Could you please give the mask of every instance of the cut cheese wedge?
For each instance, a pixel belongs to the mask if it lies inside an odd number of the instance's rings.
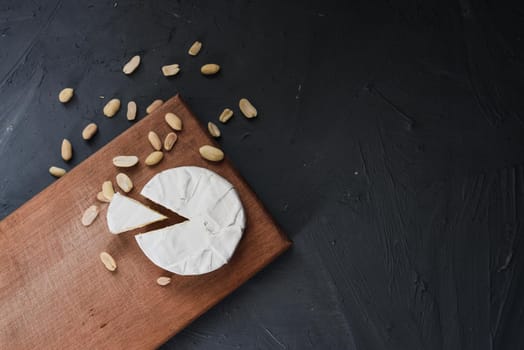
[[[214,172],[203,168],[191,166],[170,169],[162,172],[153,177],[144,187],[140,194],[156,203],[175,212],[181,216],[188,218],[185,222],[135,236],[140,247],[146,256],[156,265],[168,271],[182,275],[195,275],[207,273],[215,270],[227,263],[233,254],[242,236],[245,226],[245,216],[243,206],[232,184]]]
[[[167,217],[153,210],[137,201],[130,198],[119,193],[115,193],[109,205],[107,212],[107,223],[111,233],[116,234],[143,227],[155,222],[167,219]]]

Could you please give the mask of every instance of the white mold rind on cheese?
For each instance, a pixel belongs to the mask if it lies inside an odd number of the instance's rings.
[[[111,233],[116,234],[143,227],[155,222],[167,219],[167,217],[153,210],[139,202],[132,199],[117,192],[114,195],[109,205],[107,212],[107,224]]]
[[[233,185],[217,174],[204,168],[189,166],[170,169],[162,172],[153,177],[144,187],[141,194],[154,202],[167,208],[188,219],[183,223],[135,236],[140,247],[147,257],[158,266],[168,271],[182,275],[196,275],[210,272],[215,270],[227,263],[233,254],[242,236],[245,226],[245,216],[243,206]]]

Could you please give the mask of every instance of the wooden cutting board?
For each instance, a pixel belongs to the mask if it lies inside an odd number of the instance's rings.
[[[156,348],[226,296],[286,250],[292,244],[279,229],[250,188],[235,170],[227,158],[223,162],[213,163],[203,160],[198,153],[199,146],[215,143],[178,95],[150,115],[144,118],[36,196],[0,223],[0,347],[14,349],[64,349],[68,348],[103,349],[135,349]],[[95,198],[104,180],[112,180],[116,188],[115,177],[119,171],[112,164],[112,158],[118,155],[137,155],[141,160],[140,164],[126,172],[134,182],[136,188],[128,195],[166,214],[166,210],[141,197],[139,193],[145,183],[158,172],[169,168],[186,165],[195,165],[213,170],[228,180],[236,187],[247,214],[247,226],[242,239],[230,262],[216,271],[205,275],[188,277],[173,275],[172,283],[165,287],[158,286],[155,279],[162,275],[170,275],[151,263],[135,243],[134,234],[184,220],[171,213],[169,221],[119,235],[110,234],[106,225],[106,204],[98,203]],[[152,149],[147,140],[148,131],[154,130],[163,138],[170,130],[163,118],[166,112],[175,112],[183,121],[184,127],[173,150],[157,166],[148,167],[142,162]],[[84,210],[93,204],[99,204],[102,208],[99,216],[90,227],[83,227],[80,220]],[[105,269],[98,257],[101,251],[108,251],[117,261],[118,269],[113,273]]]

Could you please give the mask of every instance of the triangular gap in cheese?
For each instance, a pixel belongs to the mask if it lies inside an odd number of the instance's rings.
[[[143,204],[129,197],[122,195],[119,193],[115,193],[109,205],[107,212],[107,223],[111,233],[116,234],[143,227],[150,224],[167,219],[167,217],[157,212]]]

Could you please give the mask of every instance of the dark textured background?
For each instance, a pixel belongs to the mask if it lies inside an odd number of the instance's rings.
[[[290,251],[166,344],[164,349],[522,349],[524,345],[524,246],[522,221],[524,206],[524,2],[441,0],[422,1],[156,1],[50,1],[0,0],[0,218],[6,216],[53,181],[47,170],[52,163],[63,167],[59,154],[61,138],[71,138],[75,151],[72,167],[130,126],[122,111],[112,120],[102,116],[103,96],[137,100],[142,117],[146,105],[157,97],[166,99],[179,91],[202,121],[215,120],[224,106],[234,107],[236,115],[223,129],[222,147],[295,244]],[[238,114],[237,101],[241,97],[249,97],[259,110],[259,119],[249,121]],[[131,78],[121,73],[122,65],[135,53],[141,54],[144,62]],[[91,120],[99,124],[100,132],[91,143],[81,142],[80,131]],[[200,75],[199,66],[207,61],[222,64],[222,73],[210,79]],[[167,79],[160,74],[160,65],[179,62],[183,70],[175,79]],[[57,93],[67,85],[76,88],[76,97],[66,107],[57,102]],[[185,53],[195,38],[205,43],[202,52],[194,59]]]

